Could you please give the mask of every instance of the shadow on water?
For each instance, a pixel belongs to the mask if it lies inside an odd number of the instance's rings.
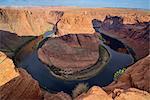
[[[4,52],[9,58],[13,58],[23,46],[36,38],[35,36],[19,36],[15,33],[10,32],[8,31],[0,30],[0,51]]]
[[[1,49],[9,49],[18,48],[20,49],[16,49],[15,54],[16,52],[15,60],[18,61],[17,64],[17,66],[19,66],[27,70],[27,72],[31,74],[33,78],[37,80],[39,82],[40,86],[51,92],[55,91],[56,92],[63,91],[70,94],[72,93],[72,91],[77,84],[82,83],[88,83],[89,87],[94,86],[92,85],[97,85],[102,87],[107,85],[111,83],[113,80],[113,74],[119,69],[127,66],[133,63],[133,59],[131,55],[129,54],[122,53],[118,52],[112,48],[111,49],[111,45],[119,45],[119,47],[122,47],[122,45],[120,45],[120,41],[118,41],[114,44],[108,45],[103,44],[101,40],[101,42],[104,47],[108,50],[111,56],[109,63],[95,76],[89,79],[85,80],[79,80],[67,81],[59,79],[55,77],[51,74],[49,69],[48,69],[47,65],[43,64],[38,58],[37,51],[37,49],[34,49],[34,47],[38,42],[42,40],[42,37],[25,36],[23,37],[17,36],[16,34],[6,31],[2,31],[1,29],[0,33],[1,37]],[[48,38],[45,38],[39,45],[38,47],[41,47]],[[15,42],[14,40],[15,38]]]
[[[72,91],[75,87],[77,85],[80,83],[88,83],[89,87],[94,86],[92,85],[97,85],[102,87],[107,85],[111,83],[113,80],[113,74],[118,70],[121,68],[127,67],[129,65],[133,63],[133,59],[131,55],[123,53],[118,52],[112,49],[108,46],[102,43],[102,40],[101,43],[109,52],[111,56],[110,59],[109,63],[95,76],[89,79],[85,80],[78,80],[68,81],[59,79],[55,77],[50,73],[50,69],[48,69],[47,65],[43,64],[39,59],[37,54],[37,50],[32,51],[32,53],[26,57],[22,59],[21,63],[19,63],[19,67],[20,66],[28,71],[32,76],[35,79],[39,82],[42,87],[51,92],[55,91],[56,92],[63,91],[70,94],[72,93]],[[47,39],[47,38],[40,43],[39,47],[41,47],[43,44]],[[28,48],[27,46],[26,48]]]

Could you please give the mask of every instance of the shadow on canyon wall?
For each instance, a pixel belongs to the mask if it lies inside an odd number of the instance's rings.
[[[18,52],[19,49],[26,43],[36,38],[35,36],[19,36],[15,33],[10,32],[8,31],[0,30],[0,51],[4,52],[9,58],[13,58],[11,57],[15,56],[16,52]]]
[[[105,43],[111,47],[112,48],[117,49],[122,43],[115,45],[115,47],[111,44],[115,44],[115,40],[117,42],[119,40],[128,45],[125,45],[131,47],[128,49],[132,49],[131,48],[135,51],[136,57],[134,58],[138,59],[142,58],[148,55],[149,53],[149,40],[150,26],[150,22],[141,22],[137,20],[136,19],[137,23],[133,24],[124,24],[123,22],[123,18],[118,16],[110,16],[110,15],[105,17],[104,21],[101,21],[97,19],[93,19],[92,21],[93,27],[95,30],[95,32],[102,34],[101,35],[106,41]],[[125,51],[124,49],[120,49],[116,51]],[[114,38],[111,38],[112,37]]]

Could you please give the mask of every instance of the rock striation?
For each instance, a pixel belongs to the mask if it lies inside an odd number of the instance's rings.
[[[103,8],[88,8],[68,7],[31,7],[27,8],[23,7],[22,8],[4,7],[0,7],[0,30],[10,31],[11,32],[15,33],[19,36],[24,36],[35,35],[33,36],[41,35],[41,33],[45,32],[52,29],[53,25],[57,23],[59,19],[61,19],[59,23],[58,24],[58,31],[60,31],[56,33],[59,35],[62,35],[70,33],[70,34],[75,33],[93,33],[94,30],[92,28],[92,23],[91,23],[93,19],[97,19],[103,21],[107,15],[116,16],[121,16],[124,20],[123,19],[123,24],[133,24],[137,22],[137,20],[141,22],[149,22],[150,20],[149,15],[149,11],[135,10],[131,9]]]
[[[145,91],[133,88],[130,88],[126,90],[120,89],[115,89],[112,94],[111,94],[113,99],[116,100],[149,100],[150,98],[150,93],[149,93]]]
[[[77,34],[79,35],[73,34],[69,34],[71,35],[66,35],[56,38],[49,38],[44,44],[38,51],[38,57],[39,57],[41,61],[50,66],[52,66],[52,65],[60,69],[62,69],[71,73],[85,69],[96,63],[99,57],[99,40],[96,34],[92,35],[87,35]]]
[[[150,55],[138,61],[127,69],[123,75],[116,81],[112,82],[111,84],[105,87],[104,86],[104,90],[108,92],[108,93],[112,91],[117,88],[127,89],[131,87],[134,88],[135,88],[149,92],[150,92],[150,74],[149,76],[150,70]]]
[[[19,73],[15,70],[15,66],[12,60],[7,57],[4,53],[0,51],[0,86],[4,85],[6,83],[16,77],[19,76]]]
[[[41,94],[40,88],[38,82],[33,79],[32,78],[25,70],[18,68],[20,69],[15,68],[15,66],[12,60],[7,57],[3,52],[0,52],[0,61],[1,59],[0,68],[0,99],[3,100],[7,100],[5,99],[9,100],[24,99],[39,99],[37,100],[41,99],[42,95]]]
[[[114,16],[106,16],[106,18],[101,22],[97,20],[98,21],[93,22],[94,26],[96,29],[96,31],[101,32],[107,34],[105,33],[109,33],[108,35],[115,37],[120,40],[122,41],[130,47],[132,47],[135,52],[137,60],[138,59],[139,59],[148,55],[149,53],[149,36],[148,36],[150,32],[150,28],[149,28],[150,23],[148,22],[141,22],[137,18],[136,23],[130,24],[124,24],[123,21],[124,19],[122,17]],[[100,27],[97,27],[98,26]]]
[[[62,91],[60,92],[59,92],[55,94],[46,93],[44,96],[44,100],[72,100],[72,98],[67,94]]]
[[[59,36],[61,36],[67,34],[92,34],[94,33],[94,29],[92,27],[92,20],[95,19],[99,20],[104,23],[100,29],[102,31],[100,32],[109,33],[108,35],[112,35],[119,39],[130,47],[132,47],[136,54],[135,58],[139,59],[148,55],[148,46],[149,40],[148,36],[149,32],[149,27],[150,17],[149,11],[143,10],[124,9],[110,8],[93,8],[63,7],[48,7],[40,8],[42,7],[20,8],[2,8],[1,6],[0,11],[0,30],[11,31],[9,32],[15,33],[19,36],[31,36],[29,35],[36,36],[43,35],[43,33],[53,30],[53,27],[56,26],[55,24],[57,23],[57,26],[55,34]],[[116,16],[112,18],[111,16]]]
[[[79,96],[76,98],[74,99],[77,100],[149,100],[150,98],[150,93],[146,92],[145,91],[133,88],[130,88],[126,90],[120,89],[116,89],[110,94],[108,94],[103,90],[99,87],[98,86],[94,86],[86,93],[84,93]]]
[[[44,34],[42,33],[50,30],[52,30],[53,25],[56,23],[60,16],[61,17],[63,14],[64,13],[60,11],[56,11],[48,8],[43,9],[39,7],[40,8],[34,9],[36,8],[0,8],[0,30],[4,30],[9,31],[15,33],[19,36],[38,36]]]
[[[37,81],[32,78],[24,69],[20,68],[15,68],[15,65],[14,65],[12,60],[7,57],[3,52],[0,52],[0,85],[0,100],[33,100],[66,100],[71,100],[71,97],[67,94],[63,92],[60,92],[56,94],[51,94],[42,90],[39,85]]]
[[[75,100],[113,100],[110,95],[109,97],[108,94],[103,90],[101,90],[103,89],[97,86],[93,86],[93,87],[89,89],[87,93],[84,93],[77,97]]]

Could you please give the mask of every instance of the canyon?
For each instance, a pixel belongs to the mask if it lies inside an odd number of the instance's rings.
[[[0,99],[2,100],[23,98],[21,99],[53,100],[69,100],[73,99],[80,100],[92,100],[90,99],[98,100],[102,99],[107,100],[123,100],[140,100],[149,100],[150,96],[150,71],[149,64],[150,66],[149,45],[149,34],[150,30],[149,26],[150,20],[150,12],[145,10],[126,9],[116,8],[90,8],[68,7],[30,7],[26,8],[24,7],[20,8],[2,7],[0,9],[0,76]],[[38,50],[39,58],[41,61],[50,66],[52,62],[57,67],[62,68],[66,67],[65,62],[68,61],[67,65],[73,67],[72,62],[68,62],[72,59],[78,63],[74,66],[78,68],[75,70],[80,70],[86,66],[95,63],[97,60],[99,55],[98,52],[98,41],[96,37],[99,36],[98,33],[104,33],[117,39],[121,41],[131,48],[132,48],[135,54],[136,60],[140,60],[128,67],[124,74],[119,77],[119,79],[104,87],[94,86],[90,88],[87,92],[82,94],[75,98],[73,98],[68,94],[62,91],[57,93],[50,93],[46,91],[40,87],[39,83],[26,71],[15,64],[20,61],[14,61],[14,57],[19,50],[21,48],[27,43],[35,39],[40,36],[40,38],[44,37],[44,33],[48,31],[52,31],[56,27],[55,35],[58,37],[52,38],[45,42],[43,46]],[[89,54],[89,57],[84,56],[90,52],[93,52],[95,56]],[[76,49],[83,49],[85,52],[85,54]],[[53,54],[53,56],[49,58],[48,54]],[[29,48],[26,53],[34,48]],[[20,58],[25,55],[20,53]],[[51,63],[50,63],[49,59],[53,59]],[[83,62],[78,61],[78,59],[83,60]],[[71,58],[72,56],[76,56],[75,58]],[[56,59],[57,56],[61,60]],[[70,70],[68,67],[65,69]],[[93,48],[90,48],[91,44]],[[46,50],[47,48],[52,50]],[[60,52],[55,52],[60,50]],[[74,52],[72,55],[72,50]],[[61,49],[58,47],[62,47]],[[70,54],[66,53],[70,52]]]

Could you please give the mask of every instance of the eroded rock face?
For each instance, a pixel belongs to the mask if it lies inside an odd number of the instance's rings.
[[[3,52],[0,52],[0,62],[1,60],[0,65],[0,99],[3,100],[9,100],[26,99],[41,99],[42,97],[40,88],[38,82],[33,79],[32,78],[25,70],[21,69],[16,69],[14,64],[12,60],[7,57]]]
[[[13,55],[14,57],[15,52],[27,42],[35,38],[36,37],[30,36],[19,36],[15,33],[10,33],[12,32],[0,30],[0,50],[4,52],[5,54],[11,58]]]
[[[72,100],[72,98],[67,94],[62,91],[63,92],[59,92],[56,94],[52,94],[46,93],[44,96],[44,100]]]
[[[12,60],[7,57],[3,52],[0,52],[0,86],[4,85],[5,84],[12,79],[20,75],[19,74],[15,69],[15,66]]]
[[[105,87],[104,86],[104,90],[108,92],[108,93],[112,91],[116,88],[118,88],[127,89],[131,87],[133,88],[137,88],[141,90],[146,90],[144,91],[150,92],[150,84],[149,86],[150,78],[150,55],[146,57],[141,60],[140,60],[133,65],[129,67],[121,77],[116,81],[115,81],[109,85]]]
[[[115,37],[125,43],[130,47],[132,47],[135,52],[137,60],[138,59],[139,59],[148,55],[149,53],[149,36],[148,36],[150,32],[150,23],[148,22],[141,22],[137,18],[136,23],[130,24],[123,24],[123,20],[125,20],[121,17],[115,16],[106,16],[105,20],[102,22],[98,21],[98,20],[92,23],[95,23],[94,26],[95,27],[97,31],[102,32],[106,33],[104,34],[110,33],[107,35],[113,35],[113,37]],[[100,27],[97,27],[98,26]]]
[[[5,99],[10,100],[25,99],[34,99],[39,100],[43,97],[42,96],[39,85],[37,82],[38,81],[33,80],[31,76],[24,70],[23,69],[19,69],[19,76],[15,78],[14,78],[10,81],[4,85],[0,87],[0,96],[1,94],[0,99],[3,100],[7,100]]]
[[[49,39],[38,51],[38,56],[42,62],[49,65],[49,66],[53,65],[58,68],[70,71],[75,71],[90,67],[92,65],[96,63],[99,57],[99,41],[97,36],[95,35],[97,34],[91,35],[81,35],[83,34],[78,35],[74,34],[75,35],[66,35],[61,37],[55,38],[49,38]]]
[[[150,98],[150,93],[146,92],[147,91],[139,90],[134,88],[130,88],[126,90],[120,89],[115,89],[112,94],[112,98],[115,100],[149,100]]]
[[[108,94],[103,90],[99,87],[98,86],[94,86],[86,93],[84,93],[79,96],[76,98],[74,99],[77,100],[149,100],[150,98],[150,93],[149,93],[145,91],[133,88],[130,88],[126,90],[120,89],[116,89],[110,94]]]
[[[59,11],[56,11],[52,9],[47,8],[43,9],[39,7],[39,8],[21,8],[0,8],[0,29],[8,31],[13,32],[20,36],[27,36],[31,35],[33,36],[42,35],[42,33],[48,31],[48,30],[52,30],[53,24],[55,24],[59,18],[63,15],[63,12]]]
[[[87,33],[85,34],[92,33],[90,34],[94,33],[94,29],[92,27],[91,18],[89,18],[86,14],[82,13],[77,14],[71,13],[67,13],[61,18],[60,23],[59,21],[57,28],[58,26],[58,33],[56,34],[61,35],[76,33],[78,34]]]
[[[109,96],[108,95],[108,94],[99,87],[98,86],[94,86],[86,93],[84,93],[76,98],[75,100],[114,100]]]
[[[35,35],[33,36],[41,35],[41,33],[52,29],[53,25],[54,24],[60,19],[62,19],[58,25],[58,31],[59,29],[58,35],[62,35],[70,33],[93,33],[94,30],[92,28],[92,23],[91,23],[93,19],[97,19],[102,21],[105,19],[106,15],[119,16],[120,16],[124,19],[123,23],[126,24],[133,24],[137,22],[138,19],[141,22],[150,22],[149,11],[135,10],[127,9],[107,8],[89,8],[68,7],[39,7],[19,8],[10,8],[12,7],[2,8],[1,6],[0,11],[0,30],[10,31],[11,32],[15,33],[20,36],[24,36]]]

